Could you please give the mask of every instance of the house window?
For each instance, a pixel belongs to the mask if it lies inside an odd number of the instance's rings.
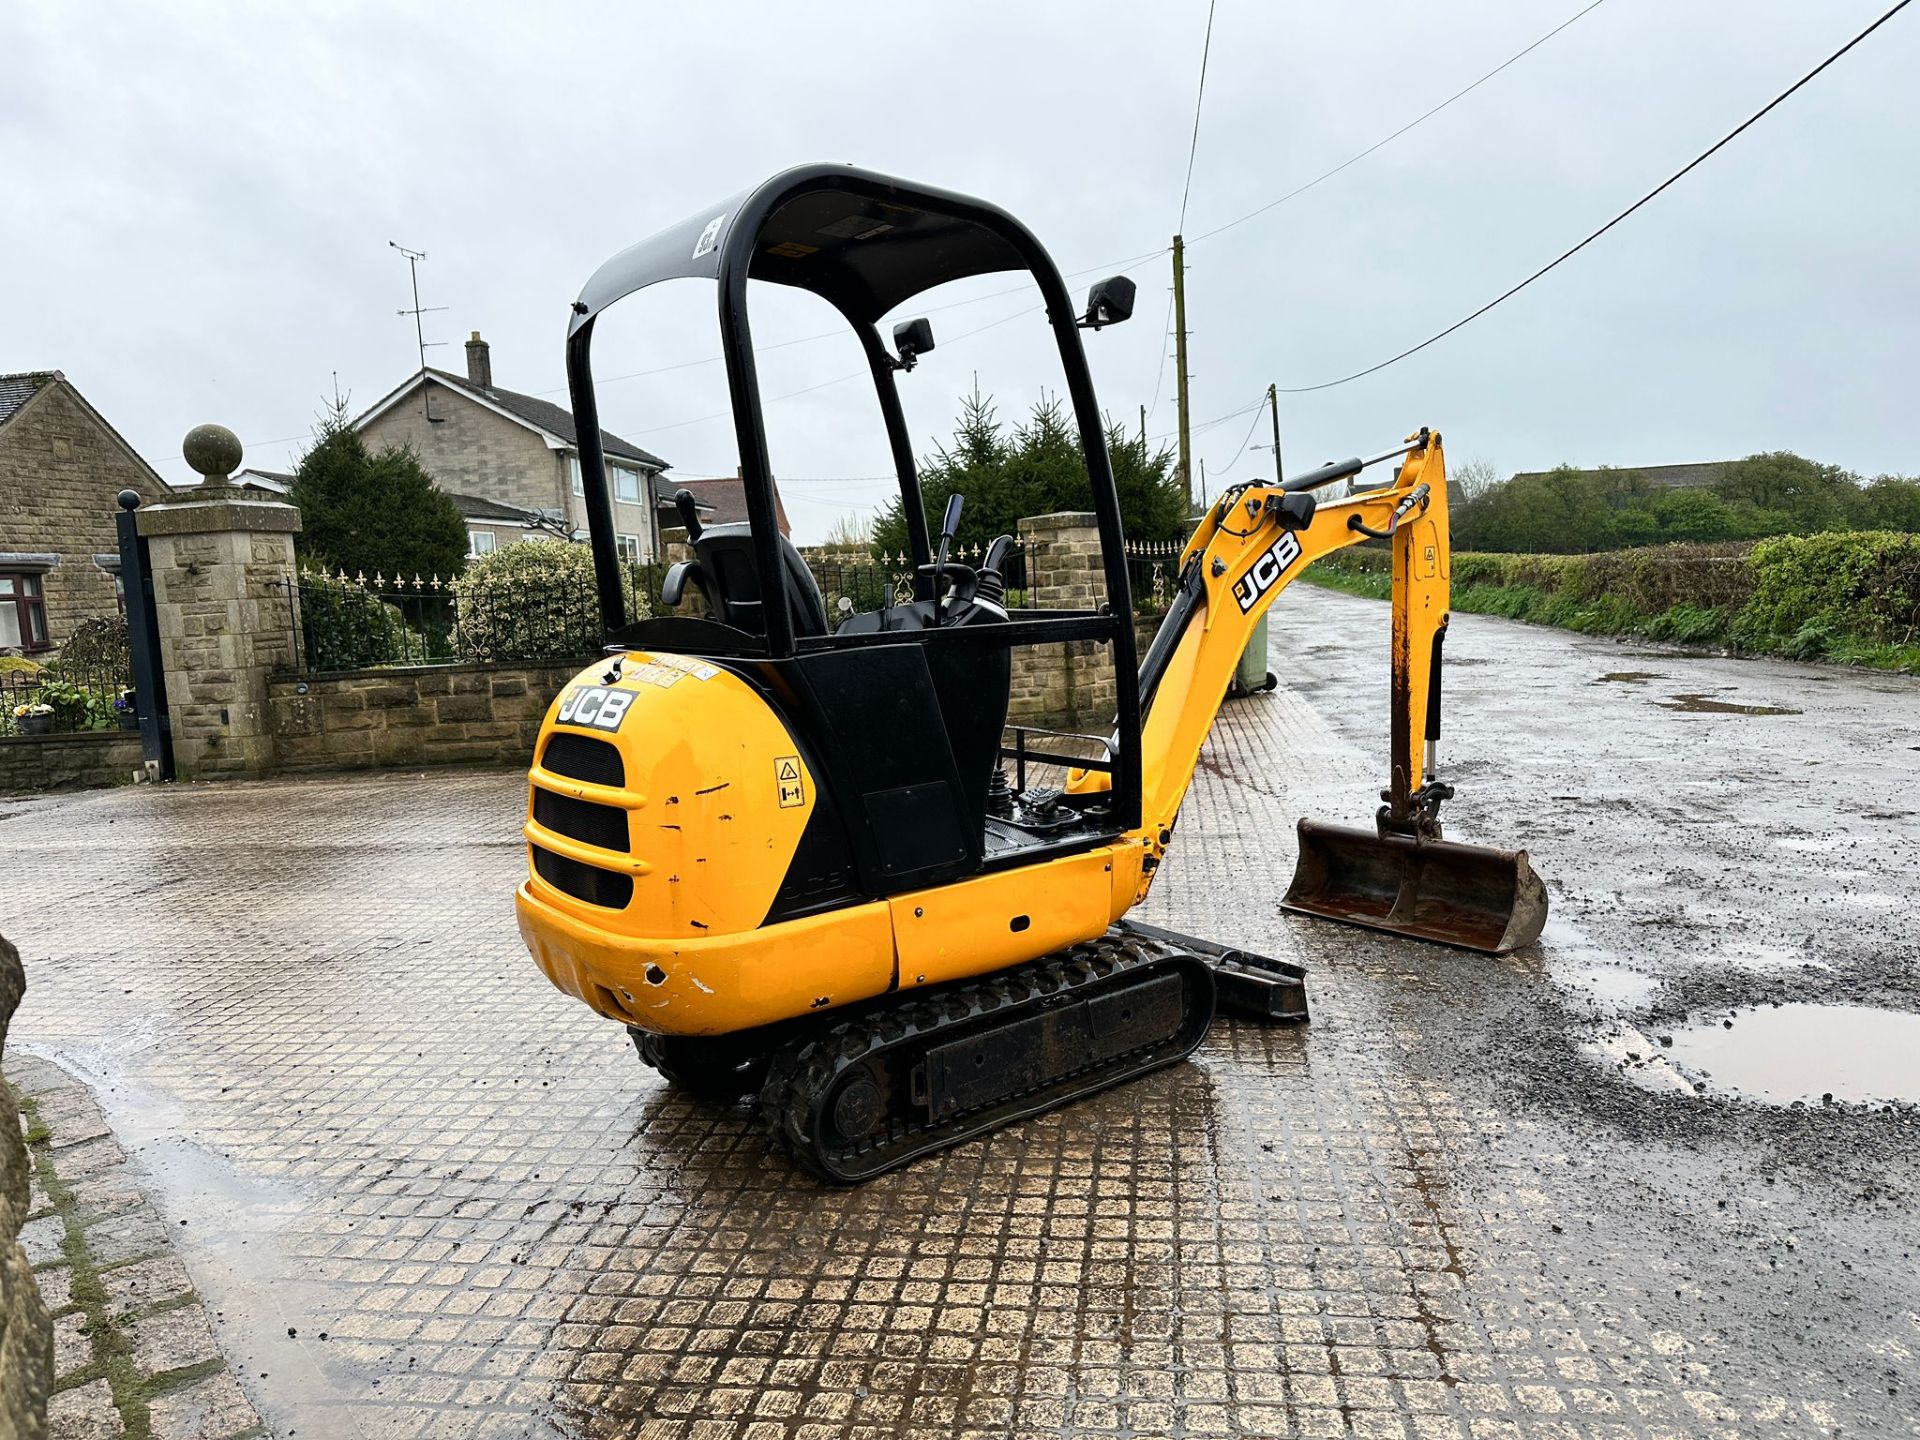
[[[39,574],[21,573],[0,573],[0,649],[35,651],[48,648],[48,640],[42,578]]]
[[[642,502],[641,478],[639,471],[615,466],[613,472],[616,498],[624,503],[638,504]]]
[[[619,556],[624,560],[640,564],[643,558],[640,539],[637,535],[620,534],[616,537]]]
[[[584,496],[585,492],[582,472],[578,455],[570,453],[568,458],[569,462],[572,492],[576,496]]]
[[[495,534],[489,530],[469,530],[469,548],[468,555],[470,559],[495,552],[497,542]]]

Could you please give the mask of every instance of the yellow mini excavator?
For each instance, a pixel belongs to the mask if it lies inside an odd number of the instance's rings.
[[[1135,288],[1122,276],[1099,282],[1081,310],[1037,240],[1008,213],[981,201],[837,165],[793,169],[622,252],[593,275],[574,304],[566,358],[583,471],[603,473],[590,351],[597,317],[612,303],[660,280],[695,277],[714,281],[748,520],[710,525],[680,492],[693,557],[669,570],[650,617],[629,621],[607,487],[585,486],[607,654],[568,683],[541,728],[524,830],[531,871],[516,895],[520,929],[551,982],[630,1030],[641,1057],[678,1087],[725,1100],[755,1093],[769,1130],[803,1167],[846,1184],[1187,1057],[1205,1036],[1219,1006],[1275,1020],[1306,1017],[1301,967],[1127,920],[1161,866],[1203,744],[1256,620],[1315,558],[1373,537],[1392,547],[1391,733],[1384,804],[1368,832],[1300,821],[1298,867],[1282,904],[1305,913],[1496,953],[1532,942],[1545,922],[1546,894],[1523,854],[1444,841],[1437,812],[1453,791],[1434,772],[1450,562],[1441,436],[1424,429],[1383,454],[1329,465],[1283,482],[1232,485],[1211,505],[1184,549],[1171,608],[1144,657],[1137,657],[1120,509],[1080,333],[1128,318]],[[931,534],[896,384],[934,344],[925,318],[900,321],[885,345],[879,322],[935,285],[992,272],[1025,272],[1041,290],[1091,482],[1105,601],[1080,610],[1021,608],[1005,535],[966,565],[951,550],[964,497],[950,500],[940,535]],[[830,616],[807,566],[779,528],[748,316],[749,281],[803,287],[838,309],[864,349],[897,472],[915,570],[913,589],[862,612]],[[1115,724],[1090,744],[1007,725],[1012,650],[1077,642],[1112,661]],[[1348,484],[1376,463],[1393,469],[1369,489]]]

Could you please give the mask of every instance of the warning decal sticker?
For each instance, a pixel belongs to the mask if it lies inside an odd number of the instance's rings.
[[[790,808],[805,804],[804,785],[798,756],[779,757],[776,763],[776,782],[780,808]]]

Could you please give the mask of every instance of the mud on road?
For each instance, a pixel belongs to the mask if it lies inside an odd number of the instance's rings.
[[[1600,1278],[1652,1240],[1674,1273],[1672,1323],[1712,1327],[1756,1373],[1785,1361],[1823,1370],[1860,1401],[1845,1433],[1914,1433],[1920,1399],[1920,977],[1920,678],[1621,643],[1483,616],[1454,615],[1447,642],[1442,776],[1459,787],[1447,815],[1449,836],[1527,849],[1551,889],[1552,918],[1541,946],[1505,961],[1448,965],[1458,987],[1433,1001],[1423,1066],[1449,1078],[1476,1070],[1502,1102],[1557,1119],[1592,1147],[1570,1201],[1588,1210]],[[1387,722],[1385,604],[1303,586],[1273,612],[1272,667],[1346,741],[1377,758]],[[1873,1329],[1901,1339],[1862,1344]]]

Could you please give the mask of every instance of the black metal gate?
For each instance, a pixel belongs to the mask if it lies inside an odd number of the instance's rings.
[[[121,508],[116,520],[132,674],[143,758],[162,781],[174,778],[174,756],[147,539],[138,533],[135,512],[142,501],[136,490],[121,490],[117,498]]]

